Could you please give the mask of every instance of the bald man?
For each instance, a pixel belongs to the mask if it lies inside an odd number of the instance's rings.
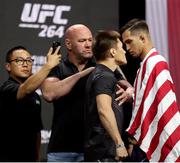
[[[65,34],[65,45],[67,50],[67,54],[64,59],[60,64],[60,65],[53,69],[43,84],[42,89],[43,95],[46,100],[50,102],[52,101],[54,106],[54,112],[52,126],[52,131],[48,148],[48,161],[56,161],[71,162],[82,161],[84,160],[83,143],[84,138],[83,127],[83,111],[84,105],[85,89],[86,81],[88,76],[87,74],[93,69],[92,66],[95,66],[95,62],[93,58],[92,49],[92,44],[93,40],[91,31],[85,26],[81,24],[71,25],[66,31]]]

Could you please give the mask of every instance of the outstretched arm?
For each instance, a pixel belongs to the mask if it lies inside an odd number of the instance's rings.
[[[60,80],[57,78],[52,77],[48,77],[43,83],[41,89],[44,99],[50,102],[53,100],[58,99],[60,97],[65,95],[69,93],[73,87],[77,82],[79,79],[85,76],[91,72],[94,68],[95,67],[91,67],[84,70],[66,78],[62,80]]]
[[[58,49],[59,51],[60,47],[58,47],[53,55],[51,54],[52,52],[52,48],[50,48],[48,53],[47,56],[47,63],[43,65],[43,67],[36,73],[32,75],[23,83],[20,86],[17,93],[17,99],[21,99],[22,98],[28,94],[32,93],[33,92],[40,86],[47,76],[53,67],[57,66],[59,63],[61,59],[61,55],[58,54]]]

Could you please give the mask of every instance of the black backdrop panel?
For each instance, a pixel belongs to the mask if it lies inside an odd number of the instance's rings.
[[[3,69],[4,60],[6,51],[13,46],[18,45],[23,45],[31,51],[33,55],[45,55],[48,49],[51,44],[52,40],[57,39],[62,39],[65,29],[69,26],[76,23],[82,23],[90,27],[90,28],[94,34],[97,30],[106,29],[118,29],[118,0],[111,1],[95,0],[88,1],[88,0],[45,0],[41,1],[33,0],[29,1],[25,0],[21,0],[15,1],[7,0],[1,2],[0,9],[0,17],[1,21],[0,30],[1,41],[0,46],[0,52],[1,56],[0,65],[1,76],[0,81],[1,82],[5,79],[6,75],[5,71],[1,69]]]

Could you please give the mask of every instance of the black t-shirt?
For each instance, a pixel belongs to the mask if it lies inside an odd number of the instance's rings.
[[[83,130],[84,114],[84,106],[85,92],[85,88],[86,82],[88,75],[85,77],[80,79],[75,85],[72,89],[71,92],[66,95],[58,99],[53,101],[54,109],[52,128],[52,130],[50,140],[48,147],[48,153],[53,152],[83,152],[83,146],[84,134]],[[59,66],[56,67],[50,72],[49,77],[56,77],[62,80],[78,72],[78,71],[77,67],[73,64],[67,58],[61,62]],[[92,66],[95,66],[95,62],[93,58],[92,60],[89,60],[85,67],[85,69]]]
[[[10,77],[0,88],[0,132],[1,130],[0,137],[0,161],[35,161],[36,153],[36,149],[37,133],[42,129],[41,112],[41,102],[38,94],[34,92],[20,100],[16,99],[18,89],[20,84]]]
[[[107,132],[102,125],[98,114],[96,100],[96,96],[100,94],[106,94],[112,97],[112,108],[114,112],[116,119],[118,127],[120,133],[122,133],[124,119],[124,115],[122,106],[119,106],[117,102],[115,100],[116,96],[117,86],[118,80],[122,79],[123,79],[121,75],[117,81],[117,78],[115,76],[114,72],[104,65],[99,64],[95,67],[97,68],[92,72],[87,81],[86,90],[86,95],[85,116],[85,129],[86,133],[85,142],[85,147],[87,148],[88,156],[92,154],[91,159],[94,157],[94,160],[98,159],[102,158],[106,158],[115,156],[115,144],[108,133]],[[89,161],[93,161],[93,160],[87,160]]]

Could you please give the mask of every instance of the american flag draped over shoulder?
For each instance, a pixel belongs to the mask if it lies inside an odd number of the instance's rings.
[[[155,49],[151,49],[146,57],[141,64],[141,66],[137,73],[136,79],[134,85],[135,89],[134,100],[134,107],[130,124],[127,130],[129,134],[133,135],[138,142],[142,150],[146,153],[149,160],[159,162],[169,161],[174,162],[180,161],[180,113],[176,101],[176,97],[174,91],[174,85],[171,76],[169,72],[168,65],[164,58],[160,55],[158,55]]]

